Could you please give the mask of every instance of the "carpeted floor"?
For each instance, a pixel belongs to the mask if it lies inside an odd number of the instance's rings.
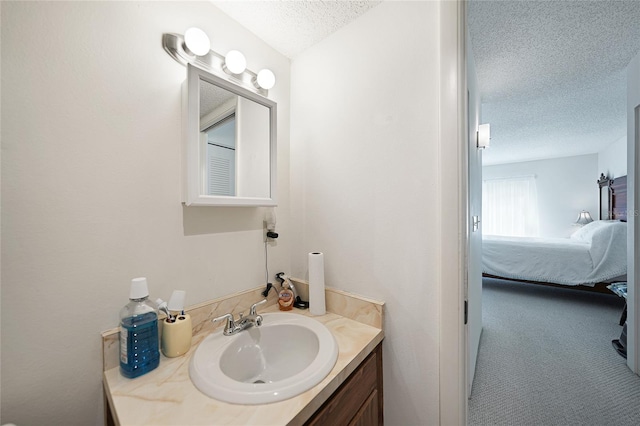
[[[610,340],[619,338],[622,328],[618,323],[624,303],[618,296],[592,293],[484,278],[483,283],[483,327],[475,377],[469,404],[468,425],[516,425],[520,426],[575,425],[640,425],[640,379],[627,368],[626,361],[616,353]]]

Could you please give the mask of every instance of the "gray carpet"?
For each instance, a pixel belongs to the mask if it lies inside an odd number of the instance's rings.
[[[610,340],[619,338],[622,328],[618,323],[624,302],[616,296],[491,279],[483,279],[483,326],[475,378],[469,403],[468,425],[640,425],[640,379],[627,368],[625,360],[614,351]]]

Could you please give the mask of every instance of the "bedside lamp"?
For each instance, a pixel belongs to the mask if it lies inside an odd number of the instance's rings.
[[[589,212],[587,211],[582,210],[579,214],[579,215],[575,223],[576,225],[583,226],[591,222],[593,222],[593,220]]]

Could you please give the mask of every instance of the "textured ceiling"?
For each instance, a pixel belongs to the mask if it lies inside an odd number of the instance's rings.
[[[626,65],[640,49],[640,0],[571,1],[502,1],[470,0],[468,26],[473,47],[483,106],[482,122],[491,123],[492,147],[483,153],[483,164],[494,164],[595,153],[626,134]],[[357,18],[381,1],[323,1],[313,0],[227,1],[211,0],[215,5],[277,50],[291,58]]]
[[[472,0],[469,5],[468,25],[473,48],[482,103],[482,122],[491,123],[491,147],[483,153],[484,165],[595,153],[626,134],[626,66],[640,49],[640,1],[484,1]]]
[[[382,1],[343,1],[294,0],[286,1],[279,0],[261,1],[242,0],[228,1],[212,0],[212,3],[275,49],[286,56],[291,58],[334,32],[352,21],[374,6],[378,5]]]
[[[220,87],[200,79],[200,118],[201,118],[210,113],[215,109],[220,107],[226,102],[237,97],[235,94]]]

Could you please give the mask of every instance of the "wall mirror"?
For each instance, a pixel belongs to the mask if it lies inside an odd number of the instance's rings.
[[[199,68],[188,64],[183,103],[185,141],[183,161],[185,181],[184,203],[189,206],[276,206],[276,103],[258,94]]]

